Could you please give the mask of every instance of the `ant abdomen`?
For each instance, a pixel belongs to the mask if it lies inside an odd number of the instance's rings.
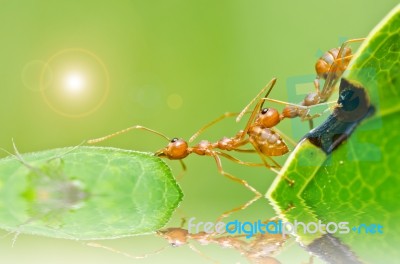
[[[323,79],[326,79],[330,69],[333,64],[338,58],[337,58],[340,48],[334,48],[324,53],[318,60],[315,65],[315,69],[318,76],[319,77]],[[343,51],[343,53],[341,57],[344,58],[342,62],[338,64],[338,72],[341,72],[345,70],[350,60],[351,59],[347,56],[350,56],[352,52],[350,47],[345,47]]]
[[[286,144],[280,136],[274,131],[268,128],[262,128],[257,126],[252,128],[250,132],[250,136],[252,137],[260,151],[264,154],[268,156],[280,156],[286,154],[289,150]]]

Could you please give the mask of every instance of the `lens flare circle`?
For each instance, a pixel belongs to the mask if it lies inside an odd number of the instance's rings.
[[[39,60],[32,60],[25,64],[22,70],[21,75],[21,79],[24,86],[32,91],[36,92],[40,92],[41,88],[41,73],[45,70],[46,70],[47,74],[47,80],[45,80],[45,83],[46,87],[50,83],[52,78],[52,74],[51,69],[44,69],[46,68],[46,62]]]
[[[72,48],[59,51],[51,56],[45,64],[40,75],[40,92],[46,104],[55,112],[65,117],[76,118],[87,116],[98,110],[105,101],[109,92],[109,76],[107,68],[103,61],[97,55],[90,51],[79,48]],[[49,82],[49,75],[51,75],[51,82]]]

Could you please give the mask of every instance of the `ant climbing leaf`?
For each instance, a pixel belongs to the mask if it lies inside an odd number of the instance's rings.
[[[400,141],[397,127],[400,127],[399,112],[400,84],[400,4],[373,30],[355,55],[351,64],[341,81],[338,102],[342,104],[321,126],[307,134],[288,159],[279,176],[266,195],[284,219],[292,223],[296,220],[306,223],[335,223],[321,228],[325,234],[318,231],[305,233],[302,226],[297,232],[298,240],[310,251],[319,256],[329,263],[393,263],[400,259],[398,248],[400,228],[400,209],[398,205],[400,189],[400,177],[398,148]],[[290,187],[285,179],[290,178],[296,182]],[[339,222],[349,222],[341,227]]]
[[[169,168],[164,161],[150,153],[146,153],[110,148],[80,146],[72,148],[55,149],[39,152],[6,157],[0,160],[0,228],[16,234],[22,233],[40,235],[59,238],[84,240],[93,239],[109,239],[153,232],[163,227],[167,222],[182,198],[182,193]]]

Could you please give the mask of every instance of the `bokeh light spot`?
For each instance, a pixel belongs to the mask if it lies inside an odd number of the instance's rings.
[[[175,94],[170,94],[167,99],[167,103],[169,107],[173,109],[178,109],[182,107],[183,101],[182,97],[178,94],[177,94],[173,93]]]

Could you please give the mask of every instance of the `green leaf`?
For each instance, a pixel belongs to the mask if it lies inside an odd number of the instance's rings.
[[[354,57],[346,76],[347,81],[361,84],[369,97],[371,106],[376,109],[374,114],[362,120],[348,139],[329,155],[306,139],[299,144],[288,159],[279,176],[269,190],[267,196],[278,212],[282,213],[284,220],[291,222],[297,221],[308,222],[349,222],[350,233],[346,234],[335,233],[330,236],[319,232],[312,234],[304,234],[303,229],[297,230],[298,240],[310,250],[322,256],[325,251],[325,260],[338,263],[343,259],[347,263],[360,263],[354,258],[371,263],[393,263],[400,258],[398,247],[400,243],[400,203],[400,158],[398,149],[400,145],[399,129],[400,93],[400,6],[397,6],[370,34]],[[373,233],[373,230],[377,231],[377,226],[366,231],[366,227],[374,224],[383,226],[383,234]],[[291,187],[284,178],[295,179],[295,184]],[[324,127],[326,134],[331,127]]]
[[[18,156],[11,156],[0,160],[0,228],[13,232],[40,235],[51,237],[71,239],[109,239],[152,232],[159,229],[165,225],[182,198],[182,193],[165,162],[151,154],[112,148],[90,147],[76,147],[50,150]]]

